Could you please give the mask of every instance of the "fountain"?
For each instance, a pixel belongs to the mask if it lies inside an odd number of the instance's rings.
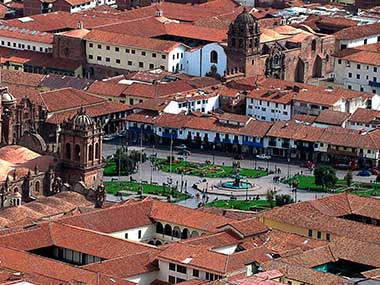
[[[253,187],[252,183],[246,182],[242,182],[242,179],[245,179],[245,177],[240,175],[240,164],[238,161],[234,161],[233,164],[233,173],[232,177],[235,180],[223,182],[221,185],[223,188],[235,190],[241,190],[250,189]]]

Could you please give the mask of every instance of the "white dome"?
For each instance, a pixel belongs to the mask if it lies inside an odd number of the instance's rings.
[[[13,95],[10,94],[7,89],[1,94],[1,100],[3,104],[11,104],[15,103],[16,100]]]
[[[83,128],[89,126],[91,126],[95,124],[94,120],[83,110],[85,109],[81,109],[74,117],[72,120],[72,122],[74,126]]]

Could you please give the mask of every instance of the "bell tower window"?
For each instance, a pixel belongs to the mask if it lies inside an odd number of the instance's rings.
[[[218,62],[218,54],[217,52],[213,50],[212,52],[211,50],[210,57],[210,62],[213,63],[217,64]]]

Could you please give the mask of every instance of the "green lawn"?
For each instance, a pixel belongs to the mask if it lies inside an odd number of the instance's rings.
[[[269,208],[269,204],[268,201],[264,200],[250,200],[246,201],[242,200],[219,200],[206,204],[206,207],[213,207],[229,209],[234,209],[243,210],[247,211],[257,209],[261,210]]]
[[[172,163],[172,173],[182,173],[187,175],[191,175],[210,178],[218,178],[231,177],[233,174],[233,166],[226,166],[207,164],[197,163],[193,162],[181,161],[174,160]],[[268,175],[267,171],[260,170],[240,168],[240,175],[244,176],[248,178],[255,178]],[[158,159],[157,162],[161,171],[169,172],[170,170],[169,162],[165,159]]]
[[[116,163],[113,161],[108,161],[110,162],[106,162],[106,164],[104,168],[104,176],[118,176],[119,174],[116,167]],[[128,174],[124,171],[122,171],[121,170],[120,175],[126,175]]]
[[[333,187],[324,189],[320,186],[315,184],[315,176],[298,176],[291,178],[291,180],[296,179],[299,181],[298,189],[303,190],[314,191],[318,192],[341,193],[346,191],[355,194],[362,196],[380,196],[380,187],[378,183],[353,182],[349,188],[345,180],[338,180],[337,184]],[[288,181],[284,182],[288,184]]]
[[[151,194],[169,197],[171,195],[181,201],[187,199],[188,195],[175,190],[170,191],[169,187],[165,187],[160,185],[142,184],[143,189],[143,193],[147,194]],[[139,186],[140,185],[138,182],[122,181],[106,181],[104,183],[107,193],[111,194],[115,194],[120,191],[125,190],[129,191],[138,192]]]

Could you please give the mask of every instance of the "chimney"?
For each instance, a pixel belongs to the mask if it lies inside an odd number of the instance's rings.
[[[77,25],[77,29],[83,29],[83,22],[82,21],[78,21]]]

